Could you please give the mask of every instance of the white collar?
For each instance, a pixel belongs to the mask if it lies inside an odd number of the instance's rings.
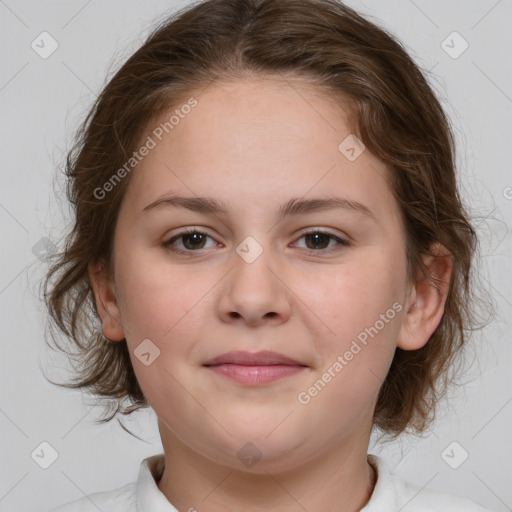
[[[163,454],[159,454],[147,458],[142,461],[139,472],[136,488],[136,508],[137,512],[178,512],[176,508],[170,503],[158,487],[157,483],[162,476],[165,465],[165,459]]]

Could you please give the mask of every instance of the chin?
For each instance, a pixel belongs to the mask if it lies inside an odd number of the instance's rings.
[[[242,424],[227,429],[233,437],[224,436],[217,446],[222,453],[222,460],[210,457],[217,462],[223,463],[232,468],[256,474],[265,474],[269,472],[281,472],[291,469],[299,465],[300,455],[298,451],[308,440],[304,437],[297,437],[297,430],[292,431],[282,426],[276,427],[283,418],[281,417],[278,422],[264,422],[257,427],[253,425],[249,428],[243,428]],[[213,446],[215,441],[209,438],[209,449]]]

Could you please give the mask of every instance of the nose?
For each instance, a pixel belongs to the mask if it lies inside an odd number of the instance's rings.
[[[222,321],[229,323],[240,322],[252,327],[265,324],[277,325],[285,322],[290,318],[292,292],[288,286],[282,268],[272,256],[272,250],[268,247],[253,261],[245,259],[234,251],[233,258],[233,267],[223,281],[222,295],[219,301],[219,315]]]

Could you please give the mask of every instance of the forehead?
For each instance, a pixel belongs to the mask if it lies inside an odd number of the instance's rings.
[[[182,108],[178,104],[150,123],[143,135],[142,141],[149,136],[154,140],[155,146],[136,168],[132,176],[128,192],[139,210],[165,193],[171,192],[191,196],[213,196],[228,204],[269,206],[274,202],[284,203],[288,198],[339,192],[359,202],[380,203],[382,208],[394,208],[386,181],[387,171],[384,165],[366,150],[353,162],[340,151],[340,144],[353,134],[348,118],[350,105],[328,95],[327,91],[303,82],[274,79],[213,83],[200,93],[189,95],[196,102],[193,108]],[[174,113],[172,126],[169,122]]]

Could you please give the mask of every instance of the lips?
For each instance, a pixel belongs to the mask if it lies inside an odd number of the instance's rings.
[[[299,366],[307,366],[282,354],[269,351],[262,351],[254,353],[243,351],[232,351],[216,357],[204,363],[204,366],[213,366],[223,364],[230,364],[250,366],[288,365]]]
[[[208,361],[203,365],[215,373],[221,376],[226,377],[241,384],[253,386],[268,384],[286,377],[294,375],[304,370],[307,366],[282,354],[269,351],[262,351],[254,353],[242,351],[232,351],[216,357]]]

